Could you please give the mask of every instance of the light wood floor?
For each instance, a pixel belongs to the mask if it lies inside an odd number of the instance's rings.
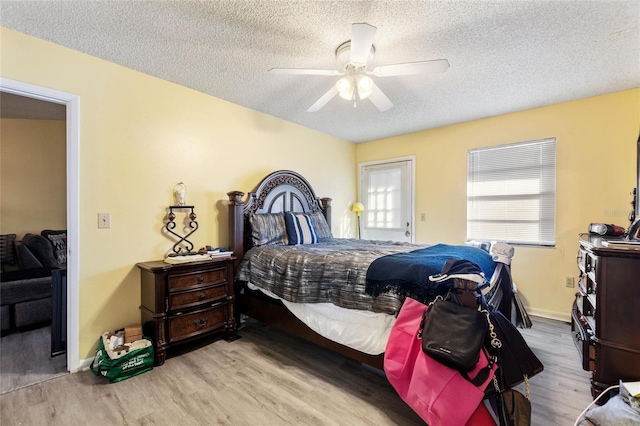
[[[162,366],[140,376],[115,384],[93,376],[89,371],[65,376],[0,395],[0,425],[205,425],[212,424],[235,425],[419,425],[423,423],[402,401],[383,377],[335,354],[284,334],[262,324],[250,323],[239,333],[244,337],[232,343],[221,340],[170,358]],[[545,366],[545,371],[531,379],[533,425],[571,425],[590,400],[588,373],[580,370],[577,352],[572,342],[568,323],[534,319],[534,327],[522,333]]]

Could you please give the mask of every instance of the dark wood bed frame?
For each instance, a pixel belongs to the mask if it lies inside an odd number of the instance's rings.
[[[298,173],[288,170],[282,170],[272,173],[263,179],[253,192],[249,193],[247,201],[242,201],[245,193],[238,191],[228,192],[229,224],[229,246],[237,258],[235,267],[237,267],[245,252],[251,248],[251,233],[249,218],[252,213],[276,213],[288,211],[299,212],[322,212],[331,227],[331,198],[318,198],[307,180]],[[264,295],[258,291],[253,291],[247,288],[245,283],[236,283],[236,311],[238,315],[241,313],[267,324],[341,354],[349,358],[378,369],[383,369],[383,355],[370,355],[353,349],[320,336],[292,314],[281,302]]]

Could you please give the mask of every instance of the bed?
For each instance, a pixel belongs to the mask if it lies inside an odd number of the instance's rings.
[[[230,250],[236,255],[236,319],[238,324],[242,314],[332,350],[358,362],[382,369],[384,347],[395,318],[407,294],[395,291],[372,292],[368,287],[367,272],[373,262],[388,255],[410,253],[427,248],[423,245],[350,239],[334,239],[331,234],[331,198],[317,198],[311,186],[303,176],[290,170],[281,170],[267,175],[244,201],[245,192],[237,191],[228,192]],[[318,235],[319,243],[290,245],[281,228],[291,224],[283,223],[285,212],[301,213]],[[482,257],[478,261],[486,275],[495,279],[502,275],[488,253],[469,247],[467,252],[477,255],[470,250],[486,253],[492,266]],[[509,275],[505,288],[512,288]],[[286,215],[287,220],[297,216]],[[445,253],[452,248],[444,246]]]

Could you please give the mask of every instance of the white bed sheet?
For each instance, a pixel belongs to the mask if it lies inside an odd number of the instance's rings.
[[[315,332],[326,338],[359,351],[372,355],[384,353],[391,329],[396,319],[394,315],[360,310],[356,310],[339,307],[330,303],[295,303],[289,302],[268,291],[248,283],[248,287],[253,290],[258,290],[272,298],[281,300],[287,309]]]

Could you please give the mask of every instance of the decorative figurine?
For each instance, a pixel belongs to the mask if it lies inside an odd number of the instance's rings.
[[[185,200],[187,190],[186,186],[183,182],[179,182],[174,188],[174,195],[178,206],[182,206],[186,205]]]

